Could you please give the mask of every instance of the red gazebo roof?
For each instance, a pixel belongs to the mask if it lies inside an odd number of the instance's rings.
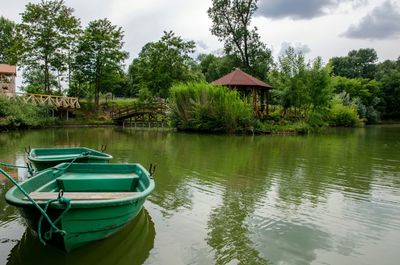
[[[272,89],[272,86],[248,74],[244,72],[238,68],[237,67],[234,71],[212,82],[212,84],[220,85],[233,86],[241,86],[256,87],[268,89]]]

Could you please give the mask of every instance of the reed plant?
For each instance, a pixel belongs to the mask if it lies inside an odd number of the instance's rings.
[[[178,129],[183,130],[209,131],[214,132],[228,132],[230,133],[248,131],[254,124],[251,108],[240,96],[236,91],[220,86],[211,85],[204,82],[197,83],[182,83],[174,85],[170,91],[169,105],[171,110],[170,114],[172,125]]]

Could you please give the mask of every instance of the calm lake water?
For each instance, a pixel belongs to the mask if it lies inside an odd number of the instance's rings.
[[[97,264],[231,264],[391,264],[400,265],[400,126],[389,126],[332,131],[324,134],[304,136],[237,136],[188,134],[159,131],[140,131],[105,128],[93,129],[57,129],[22,132],[0,133],[0,160],[23,165],[25,160],[24,147],[79,146],[98,148],[103,144],[108,144],[107,152],[113,155],[115,162],[139,162],[147,167],[151,163],[157,163],[156,188],[145,204],[145,208],[136,219],[115,236],[89,245],[67,254],[49,246],[44,247],[26,226],[18,211],[4,202],[4,195],[12,185],[0,176],[0,264]],[[10,172],[20,180],[27,178],[24,169]]]

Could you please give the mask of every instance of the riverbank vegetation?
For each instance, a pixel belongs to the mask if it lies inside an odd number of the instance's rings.
[[[181,130],[211,131],[216,132],[243,132],[249,130],[253,122],[253,114],[249,105],[243,101],[238,92],[226,88],[221,86],[215,86],[202,82],[198,83],[179,84],[172,87],[170,93],[171,121],[173,126]]]
[[[127,68],[124,64],[129,55],[123,48],[124,30],[107,19],[92,20],[84,29],[72,9],[62,0],[45,0],[38,3],[28,3],[21,15],[21,23],[16,23],[5,18],[0,18],[0,32],[4,39],[0,46],[0,63],[17,63],[22,72],[24,81],[21,89],[28,92],[66,95],[79,97],[99,113],[101,96],[129,98],[124,102],[148,102],[156,98],[165,100],[169,98],[172,110],[172,125],[182,129],[221,131],[242,131],[246,128],[267,132],[277,130],[288,130],[301,131],[329,126],[355,126],[378,123],[385,119],[400,120],[400,59],[380,61],[375,49],[365,48],[350,51],[346,56],[332,58],[325,62],[319,57],[308,61],[302,52],[290,47],[277,58],[273,58],[271,51],[266,43],[262,42],[257,29],[251,27],[252,18],[257,9],[257,1],[233,1],[213,0],[207,14],[212,22],[210,32],[224,44],[223,54],[199,54],[196,42],[177,35],[172,31],[165,31],[160,39],[145,44]],[[231,91],[206,84],[238,68],[272,85],[273,89],[269,95],[270,114],[262,119],[249,118],[244,106],[248,100]],[[125,106],[130,103],[115,103],[113,107]],[[240,109],[232,109],[233,105]]]
[[[11,100],[4,96],[0,95],[0,130],[16,129],[35,128],[46,126],[53,125],[55,124],[55,120],[51,118],[49,114],[51,111],[48,107],[35,105],[30,103],[26,103],[22,100],[17,98]]]

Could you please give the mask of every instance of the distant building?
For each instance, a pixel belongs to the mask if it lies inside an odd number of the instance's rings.
[[[15,83],[16,75],[16,65],[0,64],[0,93],[13,94],[15,94],[16,90],[16,81]]]

